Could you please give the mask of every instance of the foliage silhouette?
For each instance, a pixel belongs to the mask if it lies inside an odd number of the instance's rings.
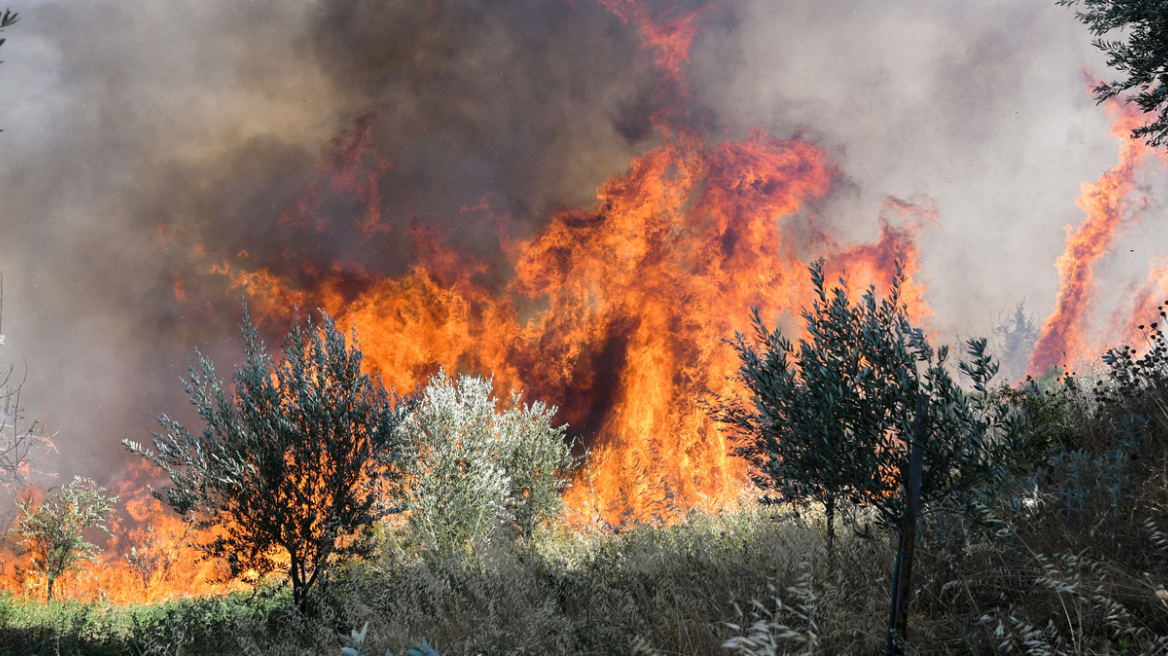
[[[956,385],[947,367],[948,348],[933,349],[922,329],[913,326],[900,294],[905,277],[899,261],[886,297],[878,300],[872,286],[853,304],[846,282],[827,290],[822,259],[809,266],[814,292],[812,306],[802,312],[807,334],[795,345],[777,328],[770,331],[756,309],[752,309],[753,340],[738,332],[732,343],[741,361],[737,376],[748,394],[717,399],[710,407],[716,419],[728,425],[737,435],[736,453],[751,462],[755,484],[774,493],[767,501],[823,503],[828,517],[829,552],[833,547],[833,516],[838,504],[844,501],[875,510],[883,523],[896,529],[901,542],[897,562],[902,597],[896,606],[906,605],[918,501],[925,506],[953,498],[998,475],[1011,447],[1018,422],[1007,406],[994,401],[988,385],[999,367],[986,352],[985,339],[968,340],[968,359],[957,366],[972,381],[971,393]],[[904,632],[903,608],[896,626]]]
[[[1059,0],[1057,4],[1064,6],[1085,6],[1083,11],[1076,11],[1076,17],[1088,27],[1093,37],[1093,45],[1108,55],[1108,65],[1127,75],[1126,79],[1099,83],[1093,90],[1097,101],[1102,102],[1132,89],[1137,92],[1126,99],[1135,102],[1144,112],[1156,115],[1153,119],[1132,131],[1132,138],[1143,138],[1149,146],[1157,147],[1168,143],[1168,14],[1161,0]],[[1117,29],[1125,34],[1127,41],[1109,40],[1104,37]]]
[[[282,361],[274,362],[245,311],[242,327],[246,361],[234,374],[234,392],[228,396],[210,360],[200,355],[198,368],[192,367],[185,387],[206,428],[196,436],[165,414],[159,417],[166,433],[154,434],[153,451],[127,440],[122,443],[162,468],[174,483],[156,495],[181,515],[215,531],[215,539],[200,546],[211,556],[225,558],[234,576],[253,569],[259,576],[278,568],[274,555],[287,553],[294,605],[301,613],[307,609],[307,595],[334,556],[364,553],[369,546],[363,538],[377,519],[402,508],[386,505],[398,495],[395,461],[399,444],[398,426],[413,401],[387,391],[378,379],[361,372],[362,354],[354,333],[350,344],[326,313],[319,328],[309,319],[303,328],[297,323],[285,338]]]

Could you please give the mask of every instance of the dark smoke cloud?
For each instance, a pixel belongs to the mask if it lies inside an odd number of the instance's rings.
[[[7,33],[0,89],[0,265],[6,285],[3,361],[28,361],[28,405],[58,436],[59,455],[44,468],[106,477],[122,457],[119,438],[145,439],[158,412],[187,414],[178,381],[198,346],[228,370],[238,351],[232,319],[239,312],[232,298],[215,298],[216,312],[199,313],[199,304],[217,290],[201,287],[190,245],[299,276],[344,260],[354,273],[399,273],[411,257],[410,220],[436,225],[460,246],[497,263],[491,221],[463,209],[483,202],[513,217],[516,234],[536,232],[554,207],[592,205],[596,186],[658,140],[651,126],[656,79],[636,31],[592,1],[321,0],[315,3],[253,1],[39,2],[12,6],[24,19]],[[1062,225],[1081,218],[1073,203],[1080,181],[1093,179],[1115,159],[1105,118],[1084,91],[1080,65],[1103,66],[1071,12],[1046,2],[810,3],[712,2],[691,60],[692,123],[733,138],[760,127],[781,138],[799,131],[834,151],[848,177],[817,217],[849,239],[872,239],[884,195],[928,197],[940,212],[940,226],[924,233],[924,263],[939,326],[957,333],[1026,297],[1039,314],[1050,309],[1057,281],[1052,265],[1062,246]],[[291,228],[280,221],[317,181],[316,163],[334,152],[326,143],[363,121],[369,125],[368,144],[390,167],[376,187],[386,230],[371,238],[356,227],[362,208],[328,197],[319,204],[329,229]],[[173,284],[187,280],[191,304],[176,303]]]
[[[490,221],[469,219],[463,208],[485,204],[516,219],[520,232],[533,230],[552,207],[588,204],[597,185],[654,137],[647,126],[651,80],[640,59],[637,36],[595,4],[566,8],[554,3],[376,2],[347,0],[321,3],[301,18],[298,65],[316,72],[323,86],[313,92],[328,98],[326,116],[339,128],[368,129],[369,167],[384,160],[375,195],[384,231],[371,239],[361,227],[362,203],[333,198],[313,207],[313,214],[328,220],[327,231],[309,225],[291,229],[281,217],[314,182],[313,163],[362,140],[351,134],[320,152],[320,141],[306,143],[280,133],[265,134],[224,150],[212,161],[168,163],[172,179],[155,187],[155,197],[138,204],[144,225],[169,216],[214,252],[247,252],[253,264],[281,271],[292,261],[305,270],[326,271],[339,259],[349,260],[355,269],[381,275],[402,273],[412,254],[407,225],[413,220],[442,227],[455,245],[487,258],[495,242]]]
[[[174,281],[198,281],[190,247],[196,242],[214,255],[247,252],[250,264],[285,271],[321,270],[340,258],[380,275],[401,272],[412,253],[407,228],[411,218],[444,227],[454,242],[475,252],[492,243],[489,222],[467,220],[460,208],[484,201],[515,218],[517,232],[532,231],[551,207],[587,204],[596,186],[655,138],[648,126],[652,84],[635,32],[595,4],[342,1],[297,8],[281,2],[213,3],[159,2],[129,10],[124,3],[42,3],[22,9],[23,19],[11,32],[3,81],[15,101],[2,109],[6,155],[0,166],[2,198],[0,258],[8,286],[5,359],[24,357],[30,362],[29,402],[59,434],[60,461],[49,469],[100,470],[121,457],[117,438],[143,438],[159,411],[184,411],[178,379],[199,346],[225,365],[236,360],[232,322],[190,316],[191,307],[175,302]],[[330,221],[327,232],[290,229],[279,221],[316,180],[315,162],[330,155],[326,142],[372,111],[371,147],[391,164],[378,186],[387,231],[366,239],[349,219],[360,209],[332,200],[317,207]],[[239,314],[233,301],[216,299],[226,318]]]
[[[324,3],[312,17],[311,51],[339,97],[350,99],[356,108],[384,107],[375,140],[392,156],[396,174],[388,176],[385,192],[387,198],[408,198],[419,213],[441,217],[453,207],[476,203],[485,193],[499,197],[526,218],[539,220],[550,206],[589,203],[597,183],[627,163],[628,154],[654,137],[648,129],[651,79],[638,48],[638,36],[594,3],[579,3],[574,7],[556,2],[533,3],[516,0],[486,3],[446,2],[418,3],[346,0]]]

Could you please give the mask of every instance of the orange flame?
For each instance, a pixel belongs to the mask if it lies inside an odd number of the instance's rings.
[[[1165,323],[1159,314],[1163,306],[1168,306],[1168,258],[1159,266],[1151,266],[1148,278],[1134,295],[1130,311],[1126,312],[1128,317],[1119,342],[1131,346],[1138,352],[1145,351],[1148,347],[1146,332],[1142,327],[1154,322]]]
[[[1093,267],[1098,259],[1111,251],[1113,242],[1123,225],[1123,218],[1129,214],[1128,196],[1135,189],[1136,177],[1144,160],[1154,151],[1142,141],[1131,137],[1131,130],[1140,125],[1141,113],[1136,105],[1112,98],[1104,104],[1113,123],[1109,135],[1120,140],[1121,146],[1117,164],[1109,169],[1094,183],[1083,183],[1077,205],[1087,213],[1085,221],[1076,229],[1067,228],[1068,237],[1065,251],[1055,264],[1060,273],[1060,286],[1054,311],[1044,322],[1028,368],[1028,375],[1037,376],[1058,365],[1073,366],[1096,356],[1100,345],[1090,343],[1086,336],[1088,319],[1095,291]]]
[[[690,57],[690,50],[700,28],[700,18],[711,10],[711,6],[703,6],[687,13],[664,10],[654,12],[645,5],[633,0],[599,0],[605,7],[624,22],[635,24],[641,34],[645,47],[651,51],[651,62],[661,76],[656,89],[659,96],[670,101],[661,104],[651,117],[652,124],[660,130],[668,134],[684,115],[685,105],[689,95],[689,86],[683,70]]]
[[[280,222],[282,226],[306,228],[318,233],[328,230],[328,222],[321,219],[327,200],[339,201],[347,211],[355,215],[353,222],[367,239],[389,230],[382,220],[381,211],[382,201],[378,183],[390,168],[390,162],[383,158],[373,145],[371,131],[378,117],[377,112],[369,112],[357,118],[353,127],[330,140],[324,149],[328,156],[325,160],[317,163],[317,170],[320,175],[300,197],[296,205],[281,216]]]
[[[871,285],[881,292],[891,284],[897,257],[902,258],[902,269],[905,277],[901,294],[911,320],[918,325],[927,321],[932,314],[923,297],[928,288],[914,277],[920,272],[920,262],[916,240],[925,227],[938,225],[937,212],[932,206],[890,197],[886,199],[879,219],[880,237],[876,243],[837,247],[838,252],[827,260],[825,270],[828,275],[843,275],[853,290],[862,290]]]
[[[241,584],[224,581],[224,572],[216,563],[203,560],[200,553],[189,543],[203,541],[207,537],[185,523],[150,494],[146,482],[160,484],[141,462],[123,472],[110,490],[121,498],[118,511],[109,523],[110,532],[103,551],[93,562],[83,563],[78,570],[66,573],[55,583],[55,597],[84,600],[105,599],[118,603],[147,602],[197,594],[211,594],[239,588]],[[7,535],[6,551],[17,556],[0,562],[0,587],[37,599],[45,598],[44,581],[30,565],[27,555],[21,553],[18,534]],[[21,496],[39,502],[46,497],[43,489],[31,488]],[[88,539],[101,537],[87,534]]]
[[[662,11],[655,15],[644,5],[631,0],[599,0],[607,9],[626,23],[631,22],[638,26],[647,46],[652,50],[654,64],[659,70],[670,78],[679,81],[685,80],[682,68],[689,60],[691,46],[700,28],[699,18],[711,8],[707,6],[687,13],[666,17]]]
[[[484,261],[452,247],[440,229],[414,219],[407,225],[413,256],[404,274],[386,277],[341,256],[329,264],[306,262],[291,248],[278,263],[261,263],[236,247],[219,253],[178,228],[160,227],[157,235],[167,249],[186,246],[200,274],[172,284],[177,303],[213,314],[213,298],[247,296],[253,318],[264,324],[287,322],[293,307],[325,309],[346,329],[358,329],[367,368],[401,390],[423,384],[437,370],[493,375],[498,389],[523,388],[530,397],[559,405],[559,418],[590,445],[595,455],[564,496],[570,511],[614,524],[635,521],[672,521],[687,509],[733,503],[747,482],[745,463],[729,455],[726,439],[697,403],[707,392],[730,393],[738,360],[722,340],[745,325],[751,305],[772,321],[781,315],[796,316],[810,296],[807,260],[826,256],[830,275],[846,275],[854,286],[888,285],[896,256],[902,255],[907,276],[904,297],[915,319],[927,318],[916,238],[936,218],[933,209],[889,198],[880,217],[880,238],[873,244],[843,244],[817,221],[816,209],[840,175],[823,148],[799,138],[781,140],[758,132],[739,140],[710,143],[690,130],[673,130],[658,119],[662,142],[598,188],[594,209],[568,209],[553,214],[533,236],[520,240],[509,234],[506,217],[495,216],[498,261]],[[214,568],[180,548],[188,529],[143,493],[145,474],[135,470],[116,491],[128,502],[107,557],[80,594],[142,599],[207,590]],[[292,235],[323,235],[356,227],[362,240],[401,235],[401,224],[380,215],[379,181],[391,168],[370,138],[378,115],[369,113],[327,145],[315,177],[278,225]],[[603,0],[610,10],[640,29],[664,80],[662,118],[680,117],[686,90],[683,69],[704,8],[685,15],[659,15],[630,0]],[[462,211],[491,213],[489,202]]]
[[[597,451],[589,479],[567,492],[569,506],[613,522],[652,518],[667,520],[675,511],[735,498],[745,480],[743,464],[727,455],[727,444],[695,402],[709,390],[725,394],[737,362],[719,340],[739,328],[750,306],[758,306],[769,316],[797,313],[807,297],[808,281],[796,240],[784,238],[783,222],[827,195],[838,173],[822,149],[801,139],[782,141],[758,133],[742,141],[711,144],[680,136],[634,160],[628,172],[611,179],[597,191],[598,211],[562,211],[531,241],[499,244],[512,260],[515,276],[501,291],[491,292],[483,281],[486,265],[445,245],[437,228],[412,223],[415,260],[405,275],[369,281],[352,297],[340,292],[344,282],[338,275],[325,276],[308,289],[266,269],[249,271],[224,259],[205,270],[228,278],[232,290],[245,291],[264,315],[286,317],[292,306],[321,307],[335,314],[343,326],[358,328],[368,367],[401,389],[421,384],[439,368],[493,374],[500,388],[524,387],[531,395],[560,405],[562,419],[582,431]],[[832,235],[822,235],[817,246],[829,259],[829,268],[863,284],[887,285],[897,253],[905,257],[905,298],[916,318],[927,317],[922,285],[911,278],[921,266],[914,242],[919,231],[936,220],[932,210],[891,198],[882,213],[880,241],[867,245],[837,245]]]
[[[610,180],[597,194],[604,207],[598,214],[565,213],[557,217],[540,238],[530,245],[517,266],[516,290],[547,302],[547,312],[527,326],[541,359],[529,365],[552,398],[584,393],[609,405],[596,424],[600,451],[590,487],[576,486],[567,496],[569,504],[579,508],[595,494],[591,507],[612,523],[622,518],[667,515],[658,508],[662,503],[691,508],[704,497],[725,498],[741,487],[742,466],[728,457],[725,441],[694,402],[708,389],[726,392],[726,378],[735,368],[729,351],[718,348],[718,338],[731,334],[748,306],[757,305],[772,313],[802,296],[803,273],[785,256],[775,218],[793,215],[806,201],[826,195],[834,173],[818,148],[802,142],[781,142],[757,135],[743,142],[706,147],[685,142],[667,145],[636,160],[629,174]]]
[[[493,374],[500,388],[523,387],[530,396],[560,405],[561,419],[583,434],[595,451],[590,478],[567,492],[568,505],[614,522],[655,517],[666,520],[676,511],[736,497],[746,479],[742,463],[730,457],[724,438],[696,403],[708,391],[727,393],[736,362],[721,340],[743,324],[750,306],[758,306],[768,317],[797,313],[808,296],[807,249],[828,256],[830,270],[867,284],[885,285],[891,279],[896,253],[906,258],[905,298],[916,318],[927,317],[922,285],[910,277],[920,269],[915,237],[934,218],[932,210],[894,199],[885,204],[879,242],[869,245],[837,244],[833,236],[820,230],[811,241],[784,225],[826,196],[839,173],[822,148],[800,139],[780,140],[758,133],[739,141],[706,143],[700,136],[657,124],[666,142],[633,160],[628,171],[609,180],[597,191],[597,210],[562,210],[530,241],[512,240],[500,226],[498,248],[514,273],[509,282],[487,283],[487,265],[447,245],[439,229],[411,222],[414,259],[405,275],[379,278],[349,264],[283,273],[247,266],[240,257],[203,255],[205,272],[225,277],[232,292],[246,291],[261,317],[285,318],[293,305],[324,308],[360,334],[368,368],[400,388],[419,386],[439,368]],[[365,222],[361,209],[342,217],[319,210],[334,196],[369,203],[376,181],[390,166],[368,141],[375,117],[371,113],[329,145],[315,181],[284,225],[326,233],[336,221]],[[684,14],[654,12],[631,0],[605,0],[605,6],[623,20],[637,25],[665,82],[660,103],[671,111],[684,102],[684,67],[705,8]]]

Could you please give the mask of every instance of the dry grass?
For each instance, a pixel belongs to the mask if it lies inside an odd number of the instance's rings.
[[[834,564],[827,561],[821,516],[798,516],[748,504],[738,511],[719,515],[696,514],[673,528],[642,527],[620,533],[544,533],[528,544],[500,542],[459,557],[441,558],[390,539],[377,560],[351,565],[327,591],[327,623],[345,630],[370,622],[370,643],[378,653],[403,650],[427,636],[449,654],[883,654],[894,551],[891,536],[877,531],[874,539],[858,537],[845,528]],[[1168,654],[1168,413],[1154,395],[1150,407],[1123,410],[1147,418],[1134,428],[1082,392],[1065,390],[1053,418],[1043,429],[1057,434],[1048,462],[1033,474],[1008,481],[965,512],[932,514],[922,522],[910,624],[910,654]]]
[[[235,640],[211,647],[181,611],[167,614],[167,630],[126,640],[133,651],[111,649],[100,653],[339,654],[338,634],[369,623],[366,654],[401,653],[427,638],[447,654],[882,654],[893,554],[890,535],[861,539],[844,528],[834,563],[827,562],[821,516],[774,516],[774,509],[751,507],[721,515],[694,515],[677,527],[642,527],[622,532],[546,533],[528,543],[498,542],[456,555],[436,556],[390,533],[377,558],[344,565],[319,592],[313,612],[304,620],[281,610],[241,616],[204,629],[233,634]],[[1072,531],[1052,505],[1056,494],[1038,495],[1039,503],[984,507],[980,523],[957,516],[934,516],[925,523],[914,580],[917,585],[910,618],[910,654],[1168,654],[1163,638],[1168,635],[1168,537],[1163,512],[1147,504],[1143,486],[1137,498],[1129,499],[1124,520],[1096,531]],[[281,609],[284,605],[268,598],[267,607]]]
[[[874,538],[857,537],[849,528],[866,522],[861,514],[839,528],[840,540],[834,562],[827,560],[822,516],[747,504],[735,512],[693,515],[673,527],[643,526],[620,532],[548,530],[525,542],[506,538],[483,542],[473,550],[439,555],[387,526],[376,558],[342,564],[316,592],[314,607],[307,619],[282,611],[240,612],[239,604],[211,613],[206,606],[190,605],[209,618],[194,628],[192,610],[157,609],[165,618],[147,624],[100,615],[124,634],[120,648],[94,634],[85,645],[110,644],[101,653],[339,654],[338,634],[369,624],[365,654],[402,653],[427,638],[449,656],[468,654],[695,654],[883,654],[894,552],[892,536],[873,528]],[[1034,405],[1035,425],[1050,448],[1033,472],[1005,481],[960,512],[934,512],[921,522],[907,644],[911,654],[1168,655],[1168,407],[1163,393],[1149,393],[1117,409],[1083,391],[1064,389]],[[0,628],[22,637],[11,619],[27,612],[0,598]],[[283,608],[270,594],[242,608]],[[207,631],[235,638],[207,640]]]

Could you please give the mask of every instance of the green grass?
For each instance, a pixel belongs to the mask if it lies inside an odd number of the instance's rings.
[[[148,605],[118,605],[106,602],[55,601],[49,604],[13,598],[9,593],[0,597],[0,654],[86,654],[101,655],[187,652],[193,654],[236,653],[241,639],[254,634],[267,634],[269,628],[277,626],[289,603],[290,595],[269,590],[251,594],[235,593],[220,597],[193,598]]]

